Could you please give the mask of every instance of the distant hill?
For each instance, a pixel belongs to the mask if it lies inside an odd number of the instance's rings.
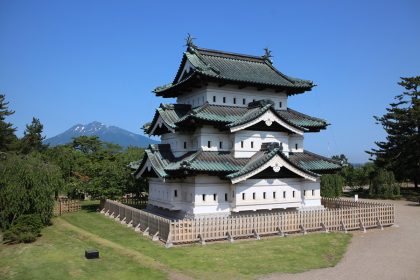
[[[158,143],[158,141],[152,140],[144,136],[137,134],[131,132],[115,126],[108,126],[99,122],[95,121],[85,125],[79,124],[75,125],[69,129],[62,133],[50,138],[44,140],[44,143],[54,146],[70,143],[74,137],[84,136],[98,136],[100,140],[117,144],[123,147],[134,146],[142,147],[146,147],[150,144]]]

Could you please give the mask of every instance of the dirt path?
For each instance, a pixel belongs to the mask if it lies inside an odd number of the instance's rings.
[[[135,250],[130,249],[111,241],[89,232],[70,223],[62,219],[56,219],[54,223],[60,227],[57,228],[64,228],[71,231],[75,232],[84,238],[90,240],[99,244],[110,248],[114,250],[118,253],[129,257],[136,261],[143,266],[155,269],[166,272],[169,279],[176,280],[192,279],[192,278],[172,269],[150,257],[146,256]]]
[[[321,280],[332,279],[338,280],[345,279],[376,279],[380,280],[395,279],[420,279],[420,206],[415,203],[407,201],[395,201],[396,208],[397,222],[398,227],[394,227],[386,228],[382,231],[378,230],[369,230],[365,234],[358,232],[354,233],[351,243],[343,259],[336,267],[323,269],[312,270],[304,273],[296,274],[275,274],[262,278],[266,280],[283,279],[323,279]]]

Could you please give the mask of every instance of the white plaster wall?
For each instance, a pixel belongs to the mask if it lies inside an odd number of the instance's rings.
[[[304,150],[304,137],[299,135],[290,135],[289,140],[289,148],[291,152],[303,152]],[[296,147],[296,143],[297,145],[297,150]]]
[[[273,142],[282,143],[283,147],[283,151],[287,156],[289,152],[289,134],[284,132],[274,132],[256,131],[242,130],[234,133],[234,158],[248,158],[252,156],[261,149],[262,143],[266,143]],[[241,143],[243,140],[243,149]],[[253,147],[251,147],[251,143],[253,143]]]
[[[177,98],[177,103],[190,104],[194,108],[202,105],[206,102],[212,104],[230,106],[247,107],[249,103],[255,100],[270,99],[275,103],[275,109],[282,110],[287,110],[287,101],[288,97],[286,93],[280,92],[276,92],[272,90],[266,90],[258,91],[256,88],[248,87],[240,89],[238,87],[226,85],[228,86],[218,87],[217,85],[209,84],[208,86],[203,88],[194,90],[190,93],[183,94]],[[223,97],[225,97],[225,102],[223,102]],[[234,103],[234,99],[236,99],[236,103]],[[214,97],[217,99],[214,101]],[[279,106],[281,101],[281,107]]]

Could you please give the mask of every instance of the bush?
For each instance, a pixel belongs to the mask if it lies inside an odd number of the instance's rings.
[[[22,215],[15,220],[10,227],[4,234],[4,240],[13,243],[19,243],[23,242],[27,243],[32,242],[36,240],[36,238],[40,236],[41,230],[43,228],[43,224],[41,219],[39,215],[35,214],[31,214],[27,215]]]
[[[344,179],[342,176],[335,174],[326,174],[321,176],[321,194],[323,197],[327,197],[334,198],[338,197],[342,194],[342,190],[344,185]]]
[[[387,171],[383,169],[378,169],[373,175],[370,186],[369,190],[369,194],[374,197],[391,198],[400,195],[400,187],[398,183],[396,183],[394,175],[392,171]]]

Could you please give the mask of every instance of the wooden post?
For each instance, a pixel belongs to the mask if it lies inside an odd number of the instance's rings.
[[[321,224],[320,224],[322,228],[322,229],[325,233],[329,233],[329,231],[326,225],[324,224],[326,223],[321,222]]]
[[[128,223],[127,222],[127,227],[132,227],[133,225],[133,220],[129,220],[131,221]]]
[[[257,231],[254,229],[253,228],[252,232],[254,236],[256,239],[256,240],[260,240],[261,238]]]
[[[282,231],[280,227],[277,227],[278,235],[280,235],[280,237],[285,237],[285,233]]]
[[[376,220],[378,228],[381,228],[379,229],[383,230],[383,226],[380,221],[378,217],[377,216]]]
[[[125,216],[121,222],[121,224],[125,224],[126,222],[126,218]]]
[[[203,234],[199,234],[198,237],[200,241],[201,246],[202,245],[205,245],[206,244],[205,240],[202,235]]]
[[[231,243],[235,242],[234,241],[234,239],[229,232],[225,233],[227,234],[227,240]]]
[[[364,232],[362,233],[366,233],[366,229],[361,219],[359,217],[359,223],[360,229]]]
[[[307,231],[305,227],[301,224],[302,225],[299,225],[300,230],[301,228],[301,233],[304,235],[308,234],[307,233]]]
[[[149,234],[149,227],[148,227],[144,230],[143,235],[144,236],[150,235]]]
[[[157,231],[152,237],[152,241],[159,241],[159,231]]]
[[[134,231],[136,232],[140,232],[140,223],[137,223],[139,224],[135,227]]]
[[[339,222],[341,223],[342,229],[345,233],[348,233],[347,229],[343,221]]]

